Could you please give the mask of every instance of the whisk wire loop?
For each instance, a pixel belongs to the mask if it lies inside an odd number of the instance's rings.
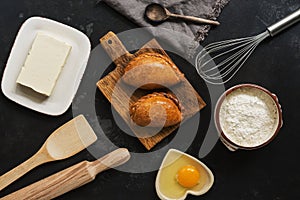
[[[209,44],[205,47],[197,54],[196,59],[196,69],[200,76],[206,81],[212,84],[223,84],[229,81],[237,73],[253,52],[260,43],[271,34],[267,31],[264,32],[255,36],[222,41]],[[221,60],[224,56],[226,59]]]

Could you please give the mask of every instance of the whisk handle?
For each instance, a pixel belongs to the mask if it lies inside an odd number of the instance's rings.
[[[272,37],[273,36],[274,36],[287,28],[296,23],[300,21],[300,9],[298,9],[298,10],[289,15],[276,23],[268,27],[267,29]]]

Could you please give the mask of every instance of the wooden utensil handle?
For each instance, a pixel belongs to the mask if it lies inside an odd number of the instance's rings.
[[[51,199],[56,197],[78,187],[91,181],[95,178],[88,173],[88,169],[89,161],[83,161],[73,166],[55,174],[39,181],[9,195],[4,197],[2,200],[27,199]]]
[[[93,162],[84,161],[77,164],[57,173],[39,181],[24,188],[9,195],[5,196],[2,200],[13,200],[17,199],[20,200],[24,199],[29,200],[33,200],[37,199],[41,200],[48,199],[52,199],[70,191],[90,182],[94,180],[96,175],[101,172],[111,167],[123,164],[125,162],[131,157],[127,149],[118,149]]]
[[[49,157],[40,151],[26,161],[21,164],[3,175],[0,178],[0,191],[18,179],[31,170],[36,167],[44,163],[51,161],[50,157]]]
[[[221,24],[217,21],[201,18],[197,17],[189,16],[180,15],[171,13],[170,15],[169,13],[169,16],[175,18],[179,18],[185,20],[194,22],[199,23],[209,24],[214,25],[219,25]]]
[[[125,47],[119,39],[114,33],[110,31],[104,36],[100,39],[100,42],[102,46],[114,62],[116,65],[120,65],[124,67],[134,56],[127,51]]]
[[[91,170],[90,169],[90,173],[94,173],[94,175],[96,175],[102,171],[108,168],[111,168],[119,166],[127,162],[130,158],[130,154],[126,148],[120,148],[110,153],[95,161],[91,164],[93,167],[93,171]]]

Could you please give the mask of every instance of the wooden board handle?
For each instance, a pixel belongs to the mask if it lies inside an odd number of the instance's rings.
[[[24,162],[13,169],[6,173],[0,177],[0,191],[18,179],[34,168],[46,162],[52,161],[51,160],[51,159],[45,152],[44,154],[43,147],[42,149],[30,158]]]
[[[120,148],[93,162],[84,161],[77,164],[57,173],[39,181],[24,188],[2,198],[1,200],[13,200],[17,199],[20,200],[24,199],[29,200],[33,200],[37,199],[41,200],[52,199],[70,191],[90,182],[94,180],[97,174],[109,168],[117,166],[123,164],[129,160],[130,156],[128,149]]]
[[[100,42],[102,46],[115,64],[118,65],[125,67],[130,60],[134,57],[134,55],[129,53],[126,49],[125,47],[119,39],[114,33],[110,31],[104,36],[100,39]]]

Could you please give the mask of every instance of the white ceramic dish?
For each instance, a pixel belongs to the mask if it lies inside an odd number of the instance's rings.
[[[209,191],[209,190],[212,186],[214,182],[214,176],[210,169],[203,163],[197,159],[187,154],[182,152],[175,149],[170,149],[165,156],[163,160],[157,175],[155,185],[157,194],[161,200],[183,200],[188,196],[186,195],[191,194],[197,196],[202,195]],[[163,168],[168,166],[175,162],[175,161],[181,157],[182,156],[184,156],[191,160],[195,163],[195,168],[201,167],[207,174],[207,182],[201,188],[197,189],[197,187],[188,189],[186,191],[182,196],[178,198],[174,198],[166,196],[162,191],[160,184],[161,175],[162,171]],[[196,166],[199,165],[198,167]]]
[[[76,93],[87,64],[91,49],[91,45],[88,37],[81,32],[71,27],[49,19],[38,17],[32,17],[25,21],[18,33],[13,46],[3,75],[1,87],[3,92],[6,97],[19,104],[36,111],[46,114],[56,116],[64,113],[71,104]],[[72,48],[65,65],[62,70],[52,94],[47,98],[27,88],[16,83],[16,80],[24,63],[35,37],[38,32],[41,32],[66,43],[73,47]]]

